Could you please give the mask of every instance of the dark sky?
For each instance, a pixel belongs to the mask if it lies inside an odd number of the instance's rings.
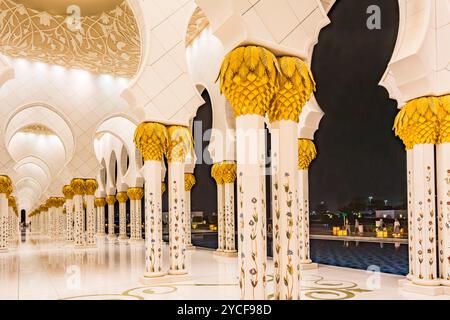
[[[312,206],[324,200],[330,209],[345,204],[354,197],[366,197],[370,195],[376,198],[386,199],[394,205],[402,201],[406,196],[406,164],[404,146],[392,133],[393,122],[397,113],[396,102],[389,99],[387,91],[378,85],[394,50],[398,29],[398,1],[388,0],[338,0],[330,14],[331,24],[322,30],[314,53],[312,70],[317,82],[317,99],[325,114],[316,136],[318,155],[310,170],[310,194]],[[366,11],[369,5],[378,5],[381,9],[381,30],[369,30],[366,26],[367,16]]]
[[[354,198],[371,196],[385,200],[394,205],[400,203],[406,196],[406,164],[405,153],[402,143],[393,135],[392,128],[394,119],[397,112],[396,103],[389,99],[387,91],[378,85],[393,52],[398,30],[398,6],[396,0],[338,0],[330,14],[332,23],[321,31],[318,45],[315,48],[312,68],[317,84],[316,98],[326,114],[316,135],[318,158],[313,162],[310,172],[310,195],[312,207],[324,200],[330,209],[335,209],[348,203]],[[196,167],[197,184],[192,192],[192,211],[216,212],[216,188],[214,180],[210,176],[210,166],[203,164]],[[367,16],[366,11],[369,5],[379,5],[381,9],[381,30],[369,30],[366,26]],[[203,95],[206,104],[198,110],[196,119],[203,122],[203,130],[211,129],[212,119],[211,103],[206,90]],[[207,147],[208,142],[203,142],[203,149]]]

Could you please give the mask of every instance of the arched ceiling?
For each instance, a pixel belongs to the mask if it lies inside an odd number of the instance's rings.
[[[137,73],[140,62],[141,44],[138,24],[132,11],[125,0],[76,0],[0,0],[0,53],[16,58],[21,58],[85,70],[99,74],[109,74],[130,79]],[[67,15],[65,8],[69,5],[80,5],[80,17],[78,22],[76,15]]]
[[[34,205],[48,189],[53,180],[57,178],[58,174],[72,157],[74,148],[74,140],[71,129],[65,119],[46,105],[37,104],[26,106],[16,111],[10,118],[6,125],[4,138],[6,147],[9,154],[15,162],[13,180],[15,184],[15,193],[18,197],[18,201],[19,207],[28,210]]]

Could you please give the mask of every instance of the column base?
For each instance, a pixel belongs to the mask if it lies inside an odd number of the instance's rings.
[[[441,285],[447,287],[449,287],[450,290],[450,280],[445,280],[441,279]]]
[[[86,245],[84,244],[75,244],[73,247],[77,249],[82,249],[86,247]]]
[[[191,244],[187,244],[186,246],[186,250],[194,250],[197,248],[195,246]]]
[[[83,247],[86,248],[96,248],[97,246],[97,244],[95,243],[91,243],[93,244],[87,244]]]
[[[414,284],[412,281],[406,279],[402,279],[398,282],[400,290],[409,293],[419,294],[423,295],[432,296],[446,295],[450,295],[450,288],[449,288],[442,286],[426,286]]]
[[[214,256],[225,257],[237,257],[238,255],[237,251],[228,251],[224,250],[218,251],[218,250],[213,253]]]
[[[188,272],[185,268],[184,270],[170,270],[168,271],[168,275],[178,276],[180,275],[184,275],[188,274]]]
[[[180,275],[169,275],[162,273],[151,273],[149,274],[144,274],[144,275],[140,277],[139,282],[144,285],[153,285],[160,284],[177,283],[192,280],[192,276],[188,274]]]
[[[316,263],[311,262],[309,263],[301,263],[300,266],[300,270],[312,270],[320,268],[318,267],[320,266]]]
[[[428,280],[420,279],[413,277],[411,280],[412,283],[419,286],[423,286],[430,287],[439,286],[441,285],[441,281],[440,279]]]
[[[3,253],[11,251],[8,249],[10,248],[0,248],[0,253]]]
[[[126,236],[119,236],[118,239],[119,242],[124,243],[129,241],[129,238]]]
[[[145,242],[144,239],[140,238],[130,238],[129,241],[130,244],[143,244]]]
[[[116,235],[108,235],[107,238],[108,241],[111,242],[115,242],[117,239]]]
[[[99,233],[97,234],[96,235],[97,239],[102,239],[107,237],[108,236],[104,233]]]

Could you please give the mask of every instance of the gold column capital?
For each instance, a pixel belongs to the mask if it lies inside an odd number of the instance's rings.
[[[438,144],[450,143],[450,95],[440,96],[440,105],[438,110],[439,128],[439,135]]]
[[[269,121],[272,122],[284,120],[289,120],[298,123],[299,121],[299,117],[303,107],[310,98],[315,89],[316,84],[308,67],[301,59],[294,57],[282,57],[278,59],[280,70],[277,78],[278,84],[278,90],[276,91],[274,101],[270,106],[268,111]]]
[[[163,125],[159,123],[153,122],[145,122],[140,124],[137,128],[135,132],[134,141],[136,147],[141,153],[145,161],[162,161],[164,155],[167,151],[169,140],[167,128]]]
[[[142,199],[144,195],[144,191],[143,188],[135,187],[133,188],[129,188],[127,192],[127,194],[131,201],[132,200],[140,200]]]
[[[118,192],[116,196],[116,200],[117,199],[119,203],[125,203],[128,199],[127,192]]]
[[[8,199],[8,207],[12,207],[12,208],[16,207],[16,198],[13,196],[9,196]]]
[[[116,199],[115,195],[109,195],[106,197],[106,201],[108,205],[114,205],[115,201],[116,203]]]
[[[64,194],[65,198],[69,200],[73,199],[74,195],[74,192],[71,186],[72,185],[65,185],[62,189],[62,193]]]
[[[431,96],[429,97],[423,97],[411,100],[402,108],[396,117],[394,123],[394,127],[395,135],[399,137],[403,142],[407,150],[412,149],[415,145],[422,144],[435,144],[438,142],[439,134],[439,128],[438,111],[441,103],[440,98]]]
[[[84,179],[78,178],[76,178],[71,181],[71,186],[75,195],[84,195],[86,192],[86,184]]]
[[[57,208],[63,207],[65,202],[65,198],[63,197],[58,197],[57,200]]]
[[[161,193],[164,194],[166,192],[167,188],[166,184],[165,182],[161,182]]]
[[[264,116],[271,102],[278,87],[277,78],[279,71],[279,67],[278,62],[274,54],[265,48],[256,46],[243,46],[235,49],[228,54],[224,59],[219,76],[221,93],[223,93],[231,104],[233,108],[236,117],[253,114],[256,115]]]
[[[12,192],[12,182],[9,176],[3,175],[1,175],[0,178],[0,193],[5,193],[8,197]]]
[[[58,198],[56,197],[50,197],[46,202],[47,207],[50,208],[54,208],[58,207]]]
[[[87,179],[85,180],[86,190],[86,195],[94,195],[96,191],[98,188],[98,184],[96,180],[94,179]]]
[[[308,170],[312,162],[317,156],[317,151],[314,142],[310,140],[306,139],[298,139],[298,169],[301,170]]]
[[[224,184],[233,184],[236,179],[237,175],[237,166],[235,162],[232,162],[226,161],[221,164],[222,168],[221,170],[222,172],[222,178],[224,182]]]
[[[187,127],[181,126],[170,126],[168,129],[169,138],[169,142],[166,154],[166,157],[169,163],[178,162],[184,163],[187,155],[192,151],[193,145],[193,140],[192,135],[190,131]]]
[[[185,190],[186,192],[191,191],[194,186],[196,183],[196,179],[194,175],[195,174],[189,173],[185,173]]]
[[[106,204],[106,199],[102,197],[100,198],[96,198],[94,201],[95,208],[96,207],[104,207]]]
[[[217,185],[223,185],[224,183],[224,181],[222,171],[223,168],[221,163],[217,163],[213,165],[211,169],[211,175],[214,179],[215,180]]]

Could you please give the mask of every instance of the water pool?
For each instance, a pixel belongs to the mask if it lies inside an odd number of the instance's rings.
[[[384,244],[381,248],[379,243],[373,243],[359,242],[359,244],[352,242],[345,243],[344,241],[329,240],[311,240],[311,258],[315,263],[365,270],[370,266],[374,265],[379,267],[381,272],[399,275],[406,275],[408,272],[408,249],[407,245],[401,245],[397,248],[392,244]],[[192,234],[192,242],[194,246],[216,249],[218,244],[217,234]],[[268,245],[268,255],[272,257],[272,244],[269,238]]]

